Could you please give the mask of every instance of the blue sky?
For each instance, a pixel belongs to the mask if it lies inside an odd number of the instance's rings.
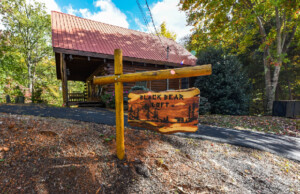
[[[112,0],[111,3],[112,3],[123,13],[127,16],[127,20],[129,24],[129,28],[134,29],[139,29],[139,26],[135,23],[135,18],[139,18],[142,22],[142,16],[140,11],[136,2],[136,0]],[[86,8],[90,10],[90,12],[97,12],[101,11],[100,7],[96,7],[95,5],[97,1],[90,0],[86,1],[78,0],[56,0],[57,4],[61,7],[63,12],[67,13],[71,5],[73,9],[77,10]],[[145,7],[143,7],[144,12],[146,12],[147,11],[144,0],[140,0],[140,4]],[[147,0],[150,7],[154,5],[154,3],[159,1],[151,0]],[[81,14],[77,14],[78,16],[82,16]]]
[[[136,30],[155,33],[152,24],[150,23],[151,27],[147,27],[140,10],[135,0],[62,0],[36,0],[46,4],[48,11],[55,10],[98,21]],[[177,34],[177,41],[189,34],[192,27],[186,25],[186,17],[185,13],[180,11],[178,6],[179,0],[147,0],[153,16],[155,24],[157,28],[165,20],[168,29]],[[145,3],[145,0],[139,0],[143,10],[149,22],[151,21],[148,10]],[[34,0],[27,0],[32,1]]]

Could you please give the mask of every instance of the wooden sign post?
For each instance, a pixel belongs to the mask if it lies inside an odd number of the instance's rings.
[[[171,69],[155,71],[139,72],[140,73],[123,74],[122,49],[115,49],[114,54],[114,63],[115,75],[110,76],[106,76],[96,77],[93,80],[94,84],[103,85],[108,84],[115,83],[115,89],[116,123],[116,131],[117,157],[121,160],[125,157],[124,134],[124,121],[123,98],[123,82],[131,82],[148,81],[155,80],[170,79],[190,77],[199,76],[210,75],[212,71],[211,70],[211,65],[205,65],[188,67],[175,69]],[[184,120],[185,118],[179,120],[183,121],[183,123],[187,121],[192,121],[188,116],[187,119],[189,120]],[[195,96],[199,95],[196,91]],[[161,131],[167,133],[169,131]],[[196,109],[194,106],[194,111]]]
[[[116,136],[117,156],[121,161],[124,157],[125,153],[124,138],[124,116],[123,97],[123,82],[115,82],[115,98],[116,118]],[[114,52],[114,67],[115,75],[118,76],[122,75],[123,73],[122,53],[122,50],[118,49],[117,48]]]

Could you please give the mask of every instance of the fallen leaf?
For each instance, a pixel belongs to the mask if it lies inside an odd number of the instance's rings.
[[[5,152],[9,151],[9,148],[7,147],[0,147],[0,151],[4,151]]]

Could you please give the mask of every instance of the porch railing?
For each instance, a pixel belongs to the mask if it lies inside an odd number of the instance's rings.
[[[86,102],[87,98],[86,100],[86,94],[83,92],[72,92],[68,94],[69,96],[69,102]]]

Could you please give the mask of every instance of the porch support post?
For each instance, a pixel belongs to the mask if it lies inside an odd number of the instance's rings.
[[[66,56],[62,53],[60,53],[60,65],[62,85],[63,102],[64,105],[67,106],[68,106],[68,89],[67,80],[66,63],[64,57]]]
[[[179,78],[179,89],[181,89],[181,78]]]
[[[169,90],[169,79],[167,79],[167,90]]]
[[[116,82],[115,85],[115,96],[116,116],[116,139],[117,157],[121,160],[123,159],[125,155],[124,136],[124,118],[123,97],[123,82]],[[115,76],[119,76],[123,74],[123,67],[122,54],[122,50],[120,49],[115,49],[114,52],[114,66]]]

